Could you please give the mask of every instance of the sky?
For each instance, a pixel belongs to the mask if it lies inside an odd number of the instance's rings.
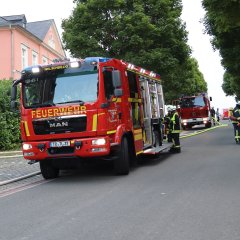
[[[223,79],[224,70],[221,64],[221,58],[219,55],[218,51],[213,51],[210,41],[210,37],[206,34],[204,34],[204,27],[200,20],[204,17],[204,11],[201,5],[201,0],[182,0],[183,6],[182,20],[186,23],[187,30],[189,34],[188,37],[188,43],[192,50],[192,56],[197,59],[200,71],[202,72],[208,85],[208,95],[212,97],[212,106],[219,109],[233,107],[236,105],[233,97],[226,97],[221,87]],[[7,16],[12,15],[25,14],[27,22],[31,22],[52,19],[54,19],[60,35],[60,37],[62,32],[61,25],[61,21],[69,17],[70,16],[75,5],[72,0],[41,0],[40,2],[33,0],[9,0],[0,5],[0,16]]]
[[[206,81],[208,85],[208,95],[212,97],[212,105],[215,109],[219,107],[220,111],[224,108],[235,107],[236,103],[233,97],[226,97],[221,87],[223,80],[224,69],[221,65],[221,58],[218,51],[214,51],[210,42],[211,39],[209,35],[204,34],[204,27],[201,21],[205,14],[205,12],[201,4],[201,0],[182,0],[183,4],[182,21],[186,22],[186,26],[188,33],[188,43],[192,50],[192,56],[197,59],[199,66],[200,71],[202,72]]]

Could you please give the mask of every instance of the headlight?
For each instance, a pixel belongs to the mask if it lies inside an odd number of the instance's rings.
[[[76,68],[80,67],[80,66],[79,62],[71,62],[70,65],[71,68]]]
[[[187,120],[186,119],[182,119],[182,121],[183,123],[187,123]]]
[[[92,145],[105,145],[106,144],[106,140],[103,138],[98,139],[92,140]]]
[[[24,143],[22,147],[23,147],[23,150],[28,150],[32,149],[32,145],[30,144]]]
[[[40,68],[38,67],[33,67],[32,69],[32,73],[36,73],[35,74],[40,72]]]
[[[208,118],[203,118],[203,121],[208,121]]]

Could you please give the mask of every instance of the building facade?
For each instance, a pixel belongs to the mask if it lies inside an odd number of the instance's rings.
[[[52,60],[61,58],[62,59],[66,57],[55,23],[53,19],[28,23],[27,23],[25,15],[15,15],[13,16],[6,16],[0,17],[0,79],[18,79],[23,68],[32,65],[43,64],[47,64],[52,62]]]

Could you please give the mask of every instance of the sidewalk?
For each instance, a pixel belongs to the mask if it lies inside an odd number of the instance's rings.
[[[28,164],[28,161],[24,160],[23,156],[21,151],[14,151],[10,152],[0,152],[0,185],[7,181],[21,177],[36,172],[40,171],[38,163],[31,165]]]

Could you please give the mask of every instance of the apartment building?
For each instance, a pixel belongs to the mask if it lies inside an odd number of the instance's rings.
[[[31,65],[42,64],[47,64],[52,62],[52,60],[66,57],[58,31],[55,23],[53,19],[33,22],[28,23],[24,14],[20,15],[6,16],[0,16],[0,79],[16,79],[20,77],[20,73],[22,70],[24,68]]]

